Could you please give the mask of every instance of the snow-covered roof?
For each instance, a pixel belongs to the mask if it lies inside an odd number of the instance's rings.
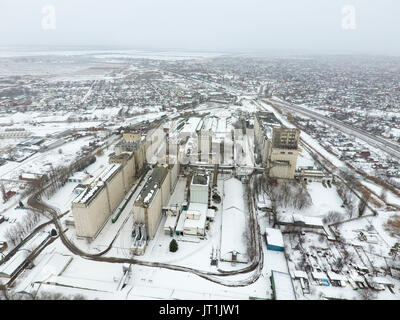
[[[323,223],[322,218],[318,217],[305,216],[300,214],[293,214],[292,217],[292,221],[296,223],[296,222],[299,223],[300,222],[306,224],[304,225],[319,226],[323,227]]]
[[[184,228],[193,228],[204,229],[206,220],[207,210],[207,204],[199,203],[190,203],[190,204],[187,211],[188,214],[194,214],[199,216],[199,219],[193,219],[187,218],[184,222]]]
[[[83,172],[76,172],[72,175],[71,175],[70,179],[75,179],[82,180],[82,181],[88,178],[90,176],[87,173]]]
[[[279,229],[267,228],[266,229],[266,235],[267,243],[270,245],[281,247],[284,247],[284,243],[282,234],[280,230]]]
[[[317,280],[320,279],[326,280],[328,279],[327,275],[323,272],[312,272],[312,274],[313,278]]]
[[[231,178],[224,181],[224,192],[222,220],[223,220],[222,227],[221,250],[221,255],[223,256],[230,252],[235,251],[242,254],[246,252],[245,246],[241,238],[245,230],[246,218],[245,220],[244,201],[244,195],[243,184],[237,178]]]
[[[245,205],[243,200],[244,198],[244,193],[243,186],[241,181],[235,178],[231,178],[224,181],[224,209],[235,208],[236,208],[242,211],[245,211]]]
[[[347,277],[343,275],[337,274],[338,273],[328,271],[327,274],[330,280],[343,281],[347,281]]]
[[[293,275],[294,278],[301,278],[308,279],[307,274],[305,271],[298,270],[294,270]]]
[[[208,208],[208,205],[204,203],[197,203],[191,202],[189,205],[187,212],[188,211],[192,212],[194,211],[200,213],[198,214],[206,213]]]
[[[27,252],[24,250],[20,249],[12,258],[5,263],[0,266],[0,275],[4,277],[11,277],[12,275],[19,267],[25,260],[27,256]],[[25,245],[26,247],[30,247],[35,248],[41,243],[49,236],[48,232],[39,232],[30,240]]]
[[[353,280],[357,282],[364,282],[365,279],[361,276],[358,274],[354,272],[351,272],[350,277]]]
[[[288,273],[281,272],[273,270],[272,271],[272,275],[274,283],[274,287],[275,299],[278,300],[296,300],[296,297],[291,277]]]
[[[383,277],[374,277],[373,276],[372,281],[378,284],[389,285],[393,285],[393,282],[388,279],[389,278]]]
[[[170,228],[174,229],[176,225],[178,218],[178,216],[176,216],[168,215],[165,223],[164,228],[165,229],[169,230]]]
[[[136,199],[136,201],[140,201],[143,203],[139,205],[145,204],[148,204],[152,202],[153,199],[164,182],[164,180],[168,173],[168,170],[164,167],[156,167],[153,171],[140,192]]]
[[[186,220],[185,215],[186,217],[186,211],[182,211],[182,212],[179,217],[176,228],[177,233],[178,232],[182,232],[184,228],[185,218]]]
[[[221,248],[221,254],[225,255],[230,252],[234,251],[238,252],[242,254],[245,253],[245,247],[243,242],[241,239],[242,235],[245,230],[245,218],[244,213],[239,210],[235,208],[230,208],[223,211],[222,235]]]
[[[183,127],[181,131],[183,133],[194,133],[198,125],[201,118],[196,117],[192,117],[188,119],[188,120]]]
[[[10,277],[25,260],[26,258],[26,252],[22,251],[18,251],[11,259],[4,264],[0,270],[0,275],[4,277]]]
[[[210,218],[214,218],[215,216],[215,210],[213,209],[209,209],[207,210],[207,214],[206,216]]]

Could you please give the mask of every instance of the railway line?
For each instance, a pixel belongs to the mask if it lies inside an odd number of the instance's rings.
[[[278,106],[278,107],[292,112],[301,114],[329,125],[343,132],[352,136],[360,139],[374,147],[390,155],[399,160],[400,160],[400,145],[387,140],[378,136],[371,135],[371,134],[361,129],[355,128],[340,121],[336,120],[330,119],[314,111],[292,104],[274,99],[263,99],[263,101],[269,104]]]
[[[253,240],[253,244],[255,251],[255,257],[250,265],[243,268],[231,271],[224,271],[214,272],[204,271],[193,268],[159,262],[152,262],[140,260],[132,258],[125,258],[104,256],[111,248],[118,235],[118,232],[110,244],[103,252],[95,254],[88,253],[75,246],[65,234],[62,228],[61,222],[59,218],[57,209],[53,207],[48,206],[36,197],[32,197],[30,203],[31,206],[44,210],[52,216],[52,221],[57,229],[60,240],[69,251],[83,258],[90,260],[102,262],[135,264],[147,267],[160,268],[176,271],[184,272],[188,272],[210,281],[229,287],[238,287],[247,286],[257,281],[261,274],[263,263],[263,259],[262,242],[260,230],[255,212],[251,209],[250,219],[250,223]],[[255,271],[248,278],[237,281],[222,280],[221,277],[225,277],[249,273]]]
[[[6,285],[7,287],[11,287],[20,274],[28,267],[30,263],[32,263],[37,256],[49,245],[55,241],[59,236],[58,235],[53,237],[50,236],[50,233],[49,235],[43,242],[39,244],[39,246],[32,251],[25,259],[23,263],[16,269],[9,280]]]

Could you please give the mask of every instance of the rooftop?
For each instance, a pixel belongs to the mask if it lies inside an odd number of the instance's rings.
[[[208,185],[208,183],[209,177],[207,175],[199,174],[195,174],[192,179],[192,184],[201,185]]]
[[[137,204],[143,205],[147,205],[152,202],[153,199],[158,190],[162,184],[168,172],[167,168],[163,167],[156,167],[148,179],[146,183],[139,194],[135,202],[135,206]]]

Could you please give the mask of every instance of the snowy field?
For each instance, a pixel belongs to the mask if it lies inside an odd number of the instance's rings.
[[[325,186],[320,182],[310,182],[306,184],[307,190],[311,197],[312,201],[312,205],[309,207],[300,210],[288,207],[284,207],[280,208],[279,212],[284,216],[290,216],[294,214],[300,214],[306,216],[319,217],[323,217],[327,215],[330,211],[336,211],[342,213],[346,213],[342,207],[342,201],[337,193],[335,185],[330,188]]]

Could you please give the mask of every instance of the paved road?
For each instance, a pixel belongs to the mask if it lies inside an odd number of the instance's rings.
[[[396,143],[387,140],[378,136],[375,136],[361,129],[355,128],[340,121],[331,119],[311,110],[293,104],[273,99],[264,99],[265,102],[275,105],[287,111],[295,112],[327,124],[345,133],[358,138],[363,141],[376,148],[379,149],[395,158],[400,160],[400,145]]]
[[[230,271],[209,272],[182,266],[156,262],[151,262],[134,259],[104,256],[112,246],[113,242],[112,242],[107,249],[100,253],[94,254],[90,254],[75,246],[64,233],[58,214],[57,208],[50,207],[45,203],[40,200],[37,193],[30,198],[30,205],[35,208],[47,211],[52,217],[52,221],[57,229],[60,239],[66,248],[73,253],[86,259],[103,262],[116,263],[124,263],[135,264],[150,267],[155,267],[184,272],[188,272],[213,282],[230,287],[236,287],[247,286],[255,282],[261,275],[263,263],[263,255],[261,243],[262,239],[257,219],[254,210],[249,217],[253,221],[251,230],[254,241],[255,257],[251,264],[241,269]],[[254,271],[256,271],[247,278],[235,281],[236,280],[230,281],[219,278],[229,276],[248,273]]]

